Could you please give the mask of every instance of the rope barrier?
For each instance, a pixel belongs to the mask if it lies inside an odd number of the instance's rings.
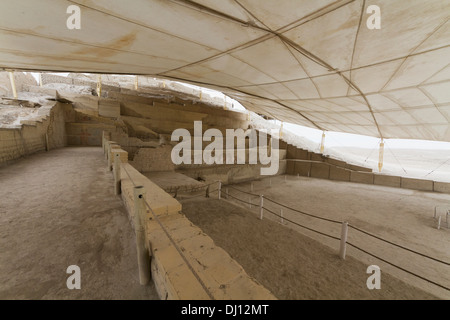
[[[234,187],[231,185],[223,185],[224,188],[225,186],[238,191],[242,192],[242,193],[257,197],[260,197],[260,195],[251,193],[252,192],[247,192],[243,190],[237,189],[239,188]]]
[[[271,210],[263,206],[263,208],[269,212],[270,213],[280,218],[293,224],[306,229],[322,235],[336,240],[340,240],[340,238],[333,236],[327,234],[311,228],[305,226],[291,220],[274,212]]]
[[[428,279],[424,277],[412,272],[386,260],[371,253],[349,242],[346,242],[347,244],[360,251],[364,253],[388,264],[416,277],[435,285],[446,290],[450,291],[450,288]],[[348,226],[352,228],[367,235],[371,236],[387,243],[398,247],[405,250],[446,265],[450,265],[450,263],[440,260],[405,247],[384,239],[352,225]],[[338,237],[332,236],[323,232],[317,230],[303,225],[293,221],[290,219],[280,215],[269,209],[263,206],[263,208],[271,214],[275,216],[307,230],[314,232],[323,236],[331,238],[337,240],[342,240]],[[319,219],[335,223],[341,224],[342,222],[336,220],[325,218],[318,216],[306,213],[287,206],[269,198],[265,197],[264,199],[272,202],[278,205],[296,212]],[[248,202],[240,199],[230,194],[227,195],[239,201],[244,203],[249,204]],[[235,190],[242,191],[236,188],[234,188]]]
[[[244,200],[242,200],[233,196],[230,194],[227,195],[237,200],[246,204],[250,205],[250,202],[248,202]],[[252,204],[252,205],[257,206],[256,204]]]
[[[427,258],[441,263],[450,266],[450,263],[432,257],[416,251],[403,246],[384,239],[380,237],[370,233],[366,231],[349,224],[348,226],[353,229],[370,236],[395,246],[401,248],[405,250],[416,254]]]
[[[272,202],[283,207],[293,211],[296,212],[312,217],[322,220],[334,223],[341,224],[342,222],[340,221],[322,217],[307,213],[296,209],[292,208],[280,203],[273,200],[267,197],[264,197],[264,199]]]
[[[386,260],[375,255],[349,242],[347,242],[348,245],[375,258],[399,269],[405,272],[423,280],[433,284],[437,286],[446,290],[450,291],[450,288],[442,285],[433,281],[423,277],[417,274],[403,268]]]
[[[428,279],[397,265],[363,249],[350,242],[345,242],[350,246],[368,255],[386,263],[400,270],[416,277],[443,289],[450,291],[450,288]],[[362,233],[407,251],[446,265],[450,265],[448,262],[432,257],[411,249],[382,238],[378,236],[357,227],[349,224],[349,227]],[[280,215],[264,206],[262,207],[271,214],[275,216],[307,230],[311,231],[326,237],[337,240],[340,240],[340,238],[325,233],[298,223],[290,219]],[[160,225],[174,245],[177,250],[183,258],[186,263],[211,298],[213,299],[209,291],[195,272],[194,270],[177,246],[146,201],[145,202]],[[264,199],[295,212],[329,222],[341,224],[343,222],[314,215],[292,208],[266,197]],[[254,196],[260,196],[255,194],[244,191],[230,185],[226,186],[240,192]],[[228,193],[228,196],[241,202],[247,204],[251,204],[251,203],[236,197]],[[125,168],[125,171],[128,175],[133,183],[129,174]],[[217,192],[217,190],[211,192]]]

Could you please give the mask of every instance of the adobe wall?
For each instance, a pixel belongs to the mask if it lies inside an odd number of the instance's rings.
[[[175,199],[127,163],[123,161],[121,165],[121,182],[122,198],[132,221],[135,219],[133,190],[135,185],[145,186],[145,199],[150,206],[156,217],[147,209],[143,218],[146,238],[146,248],[151,258],[150,268],[151,278],[154,283],[159,296],[163,300],[181,299],[209,300],[211,294],[213,299],[270,300],[276,299],[268,290],[251,278],[239,264],[225,251],[215,245],[212,239],[180,213],[182,205]],[[197,276],[196,277],[170,239],[166,234],[169,233],[174,242],[182,249],[182,253]],[[197,277],[200,278],[209,293],[205,289]]]
[[[42,151],[45,151],[47,147],[46,132],[48,135],[48,148],[51,149],[67,146],[64,115],[65,113],[66,105],[57,102],[54,106],[41,107],[42,119],[38,121],[23,121],[21,127],[12,129],[6,128],[0,128],[0,165],[4,165],[18,158]]]

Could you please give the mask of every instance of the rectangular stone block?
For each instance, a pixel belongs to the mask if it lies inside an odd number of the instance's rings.
[[[351,171],[347,169],[339,167],[334,166],[330,166],[330,173],[329,178],[330,180],[345,181],[350,181],[350,177]]]
[[[309,177],[311,174],[311,163],[306,161],[295,161],[295,164],[294,175],[297,175]]]
[[[306,150],[297,148],[296,153],[296,159],[303,160],[309,160],[308,155],[308,151]]]
[[[347,168],[347,163],[343,161],[338,160],[330,158],[327,158],[327,162],[335,166],[343,168]]]
[[[290,144],[288,144],[287,147],[287,159],[295,159],[296,157],[296,149],[297,151],[296,147]]]
[[[403,188],[416,190],[425,191],[433,191],[433,181],[429,180],[415,179],[402,177],[401,180],[401,187]]]
[[[329,179],[330,168],[329,164],[325,163],[320,163],[315,162],[311,163],[311,177],[319,178],[324,179]]]
[[[289,160],[287,160],[286,173],[290,175],[293,175],[295,170],[295,161]]]
[[[323,161],[322,155],[317,153],[309,153],[310,160],[313,161]]]
[[[121,163],[128,163],[128,152],[125,151],[121,149],[114,149],[112,150],[113,158],[113,160],[116,154],[119,154],[120,159]]]
[[[347,164],[347,168],[349,168],[351,170],[355,171],[368,172],[372,172],[372,169],[360,166],[353,165],[351,164]]]
[[[351,171],[350,177],[350,181],[352,182],[368,184],[373,184],[374,182],[374,173]]]
[[[116,101],[117,100],[100,99],[99,102],[99,111],[98,111],[100,116],[111,118],[118,118],[120,115],[120,102]]]
[[[434,181],[434,191],[437,192],[445,193],[450,194],[450,183],[440,182]]]
[[[374,184],[377,185],[387,186],[391,187],[395,187],[400,188],[401,186],[401,177],[397,176],[375,174],[374,177]]]

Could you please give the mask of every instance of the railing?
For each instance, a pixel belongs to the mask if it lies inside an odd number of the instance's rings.
[[[353,248],[409,274],[443,289],[450,291],[450,287],[443,285],[402,267],[367,250],[351,242],[347,241],[347,236],[348,228],[403,250],[441,264],[445,266],[450,266],[450,262],[442,260],[409,248],[391,241],[367,231],[352,224],[349,224],[345,221],[340,221],[324,217],[306,212],[283,204],[270,198],[266,197],[261,194],[257,194],[239,189],[232,185],[222,185],[219,182],[219,187],[225,187],[225,197],[229,197],[242,203],[251,206],[259,206],[261,220],[264,216],[265,211],[278,218],[283,222],[286,221],[294,225],[334,240],[338,240],[341,242],[340,251],[341,258],[345,259],[346,244]],[[306,216],[329,223],[342,226],[340,238],[338,237],[297,222],[284,216],[282,210],[278,213],[264,205],[265,201],[270,202],[280,207],[291,211],[297,214]],[[255,205],[251,200],[255,198],[259,198],[259,204]],[[230,190],[235,190],[238,194],[231,194]],[[243,195],[248,196],[248,201],[241,196],[238,195]]]

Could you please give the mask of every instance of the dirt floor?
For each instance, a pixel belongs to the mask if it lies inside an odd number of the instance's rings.
[[[120,197],[114,195],[112,174],[106,170],[106,165],[101,148],[64,148],[34,155],[20,160],[13,164],[0,168],[0,299],[159,299],[153,284],[142,287],[139,283],[134,234]],[[66,280],[70,275],[65,272],[69,265],[79,265],[81,272],[81,290],[69,290],[66,285]]]
[[[190,220],[201,228],[242,265],[247,272],[270,290],[280,299],[434,299],[438,298],[449,299],[449,292],[410,275],[353,248],[347,246],[347,258],[344,262],[338,258],[339,241],[311,233],[284,221],[284,225],[280,225],[280,219],[265,212],[264,220],[258,220],[258,209],[254,204],[252,210],[234,199],[235,207],[230,201],[200,198],[182,201],[183,211]],[[254,182],[254,192],[310,213],[342,221],[347,220],[351,224],[406,247],[445,261],[450,261],[450,233],[448,229],[436,230],[433,218],[433,206],[445,207],[450,204],[450,196],[402,189],[337,182],[326,180],[291,177],[286,181],[281,177],[275,177],[270,187],[269,179]],[[349,229],[349,241],[358,246],[405,269],[448,287],[450,283],[449,267],[420,256],[415,255]],[[284,209],[284,217],[340,238],[341,226],[302,216],[297,213]],[[367,290],[366,281],[369,276],[366,272],[368,265],[379,265],[382,275],[380,290]],[[229,193],[249,202],[249,197],[228,188]],[[265,206],[276,212],[280,210],[279,206],[265,200]],[[246,191],[250,191],[250,182],[235,186]],[[255,205],[259,201],[253,197],[252,201]]]

